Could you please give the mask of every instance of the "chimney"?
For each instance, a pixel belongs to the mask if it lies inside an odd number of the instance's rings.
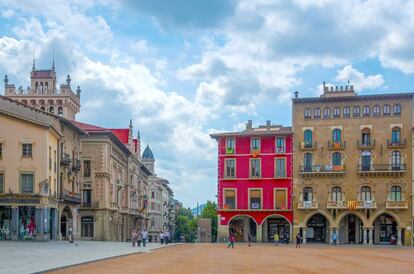
[[[300,92],[296,91],[294,93],[295,98],[298,98],[299,93]]]
[[[252,120],[248,120],[246,124],[246,130],[251,130],[252,128]]]
[[[270,130],[271,125],[271,121],[269,120],[266,121],[266,126],[267,130]]]

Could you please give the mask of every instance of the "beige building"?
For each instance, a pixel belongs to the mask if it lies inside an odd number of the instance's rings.
[[[367,95],[357,95],[352,86],[329,88],[324,86],[324,92],[320,97],[310,98],[299,98],[297,92],[293,100],[294,160],[294,236],[301,231],[304,242],[329,242],[335,233],[340,243],[365,244],[391,243],[409,245],[412,239],[412,153],[413,93],[403,93]]]

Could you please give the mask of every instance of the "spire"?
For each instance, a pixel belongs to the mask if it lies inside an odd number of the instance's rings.
[[[138,130],[137,134],[137,138],[140,139],[140,131]]]
[[[70,86],[71,80],[70,76],[68,73],[66,81],[68,86]]]
[[[8,80],[9,82],[7,74],[5,74],[4,81],[5,86],[9,85],[8,84]]]
[[[132,119],[130,119],[129,129],[130,128],[132,128]]]
[[[35,59],[33,59],[32,71],[36,70],[35,69]]]
[[[52,70],[55,70],[55,59],[54,61],[55,57],[54,52],[54,47],[53,49],[53,53],[52,66]]]

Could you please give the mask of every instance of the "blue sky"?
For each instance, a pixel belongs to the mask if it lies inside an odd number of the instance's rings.
[[[277,124],[291,125],[290,99],[296,89],[305,97],[318,96],[323,81],[335,85],[345,85],[349,79],[359,94],[403,92],[413,91],[414,55],[414,3],[409,1],[369,1],[298,0],[290,1],[246,0],[234,1],[220,0],[198,1],[189,0],[161,1],[128,0],[115,2],[106,0],[44,1],[5,0],[0,2],[0,75],[7,73],[12,84],[27,86],[34,52],[38,67],[47,68],[51,66],[53,47],[55,51],[56,67],[60,84],[70,73],[73,85],[80,85],[82,90],[81,100],[82,106],[78,120],[107,127],[126,127],[132,117],[135,131],[140,130],[144,147],[148,143],[156,156],[156,173],[169,180],[177,198],[190,207],[216,197],[216,142],[209,137],[209,133],[221,131],[240,130],[248,119],[253,119],[255,126],[269,120]]]

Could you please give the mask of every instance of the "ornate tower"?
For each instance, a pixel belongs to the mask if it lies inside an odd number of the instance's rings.
[[[155,175],[154,168],[155,160],[152,151],[149,147],[148,144],[144,151],[142,156],[142,160],[143,164],[147,167],[147,169],[151,171],[151,173]]]
[[[64,117],[68,119],[75,120],[77,114],[80,110],[80,95],[81,91],[79,85],[77,88],[76,93],[72,91],[70,74],[67,76],[66,83],[61,85],[58,90],[54,61],[51,69],[36,69],[34,60],[30,78],[31,86],[25,89],[21,86],[16,90],[15,84],[10,84],[6,74],[4,79],[5,87],[4,96],[8,97],[44,111],[46,111]]]

